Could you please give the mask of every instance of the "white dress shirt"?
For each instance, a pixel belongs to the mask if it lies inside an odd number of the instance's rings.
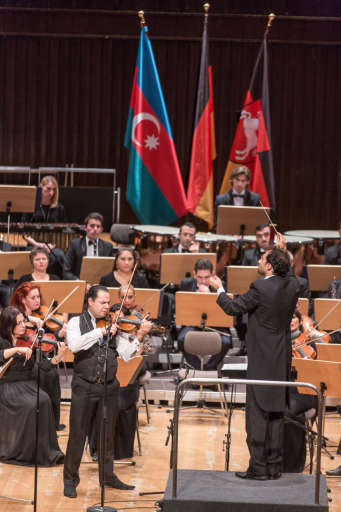
[[[79,316],[76,316],[70,319],[67,324],[67,340],[69,349],[75,354],[81,350],[86,350],[93,346],[94,344],[103,339],[103,334],[101,328],[96,328],[96,321],[94,317],[89,313],[91,318],[91,322],[94,329],[82,335],[80,331],[79,320]]]
[[[138,339],[124,332],[119,332],[116,336],[115,341],[116,339],[116,347],[118,354],[124,361],[128,361],[137,355],[139,355],[140,349],[140,343]]]

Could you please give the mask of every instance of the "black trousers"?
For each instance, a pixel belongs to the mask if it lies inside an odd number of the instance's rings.
[[[98,440],[97,438],[99,473],[99,483],[107,483],[111,481],[113,476],[114,438],[115,425],[118,412],[118,393],[119,385],[117,380],[112,383],[107,385],[107,394],[106,407],[107,415],[105,453],[102,453],[102,446],[100,437],[103,423],[104,385],[99,383],[90,383],[75,375],[72,382],[72,397],[70,415],[70,431],[64,464],[64,481],[76,483],[79,476],[79,468],[84,448],[86,437],[89,430],[91,418],[95,415],[96,421]],[[102,475],[102,460],[104,457],[104,475]]]
[[[41,386],[44,391],[49,395],[52,405],[55,420],[56,428],[58,428],[60,421],[60,408],[61,392],[59,376],[58,370],[55,366],[48,371],[40,371]]]
[[[283,433],[283,413],[279,412],[270,412],[262,410],[258,404],[254,392],[253,386],[248,385],[246,397],[246,423],[247,443],[250,455],[249,470],[259,475],[265,475],[270,476],[282,471]]]

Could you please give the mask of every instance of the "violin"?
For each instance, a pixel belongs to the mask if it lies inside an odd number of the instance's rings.
[[[109,320],[110,317],[112,323],[116,323],[119,330],[126,333],[132,333],[136,328],[142,324],[144,318],[140,319],[135,315],[126,315],[122,317],[117,318],[117,312],[110,312],[108,318],[100,319],[96,320],[96,327],[102,328],[103,327],[107,328],[109,324]],[[145,351],[152,352],[152,347],[146,342],[141,341]]]
[[[316,359],[317,354],[313,347],[310,344],[310,340],[306,337],[304,332],[298,336],[298,337],[293,340],[292,349],[292,353],[293,357],[300,358]]]
[[[39,344],[38,345],[37,334],[35,330],[31,328],[26,328],[25,334],[22,336],[17,338],[16,342],[16,346],[21,347],[37,348],[40,343],[40,345],[42,352],[48,353],[52,351],[55,343],[56,345],[56,340],[55,336],[51,333],[45,333],[43,338]],[[49,341],[55,342],[52,345]]]
[[[59,330],[63,327],[64,323],[64,318],[62,314],[58,313],[54,314],[56,315],[50,316],[48,314],[48,318],[45,322],[45,326],[51,331],[55,332]],[[40,320],[44,320],[47,312],[48,310],[47,306],[41,305],[39,309],[35,311],[33,311],[31,316],[33,316],[42,319]]]

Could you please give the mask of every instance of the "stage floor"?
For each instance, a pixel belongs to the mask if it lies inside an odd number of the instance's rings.
[[[108,504],[122,510],[134,509],[157,510],[156,502],[163,498],[169,475],[170,444],[165,445],[169,422],[173,414],[168,412],[168,407],[154,405],[150,406],[151,422],[147,424],[144,406],[140,411],[140,432],[142,444],[142,455],[138,456],[135,442],[135,466],[117,465],[115,470],[120,479],[137,487],[132,491],[119,491],[112,489],[106,490],[106,500]],[[227,427],[226,418],[222,415],[195,409],[182,412],[179,431],[179,470],[202,470],[212,472],[224,472],[225,456],[223,449]],[[80,469],[81,482],[79,486],[77,499],[68,499],[63,496],[63,484],[62,480],[63,466],[39,469],[38,479],[38,502],[37,511],[42,512],[85,512],[88,507],[100,501],[100,489],[98,485],[97,464],[93,464],[86,449]],[[29,499],[33,497],[34,468],[0,464],[0,496],[9,496]],[[232,472],[246,469],[248,462],[248,456],[245,442],[244,423],[244,410],[238,409],[233,412],[231,431],[232,439],[229,470]],[[336,455],[337,444],[340,436],[340,416],[335,413],[326,415],[325,434],[329,439],[328,447],[333,455]],[[341,512],[341,478],[327,478],[327,484],[331,489],[330,495],[333,500],[329,505],[329,512]],[[0,497],[0,510],[6,512],[33,512],[32,504],[7,500]],[[62,422],[66,424],[66,429],[58,434],[61,449],[65,452],[68,437],[69,405],[62,405]],[[337,456],[331,461],[324,452],[322,459],[322,471],[334,468],[341,464],[341,456]],[[273,486],[274,492],[281,480],[266,483]],[[256,482],[248,481],[246,485],[250,489],[254,488]],[[158,493],[139,497],[140,492]],[[263,486],[263,481],[256,484]]]

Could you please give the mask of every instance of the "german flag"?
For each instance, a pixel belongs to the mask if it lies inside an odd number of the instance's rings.
[[[249,86],[241,113],[225,173],[220,189],[220,194],[224,193],[231,188],[230,177],[235,167],[245,165],[250,169],[252,176],[250,190],[259,194],[263,205],[271,207],[274,211],[276,207],[275,196],[275,185],[271,144],[270,106],[269,101],[268,68],[267,41],[268,27],[259,50]]]
[[[212,71],[209,61],[209,50],[207,30],[207,12],[205,15],[202,39],[201,56],[195,118],[191,157],[189,180],[187,194],[187,209],[196,216],[204,220],[208,223],[209,227],[213,227],[214,205],[214,195],[213,162],[216,156],[214,123],[213,100]]]

